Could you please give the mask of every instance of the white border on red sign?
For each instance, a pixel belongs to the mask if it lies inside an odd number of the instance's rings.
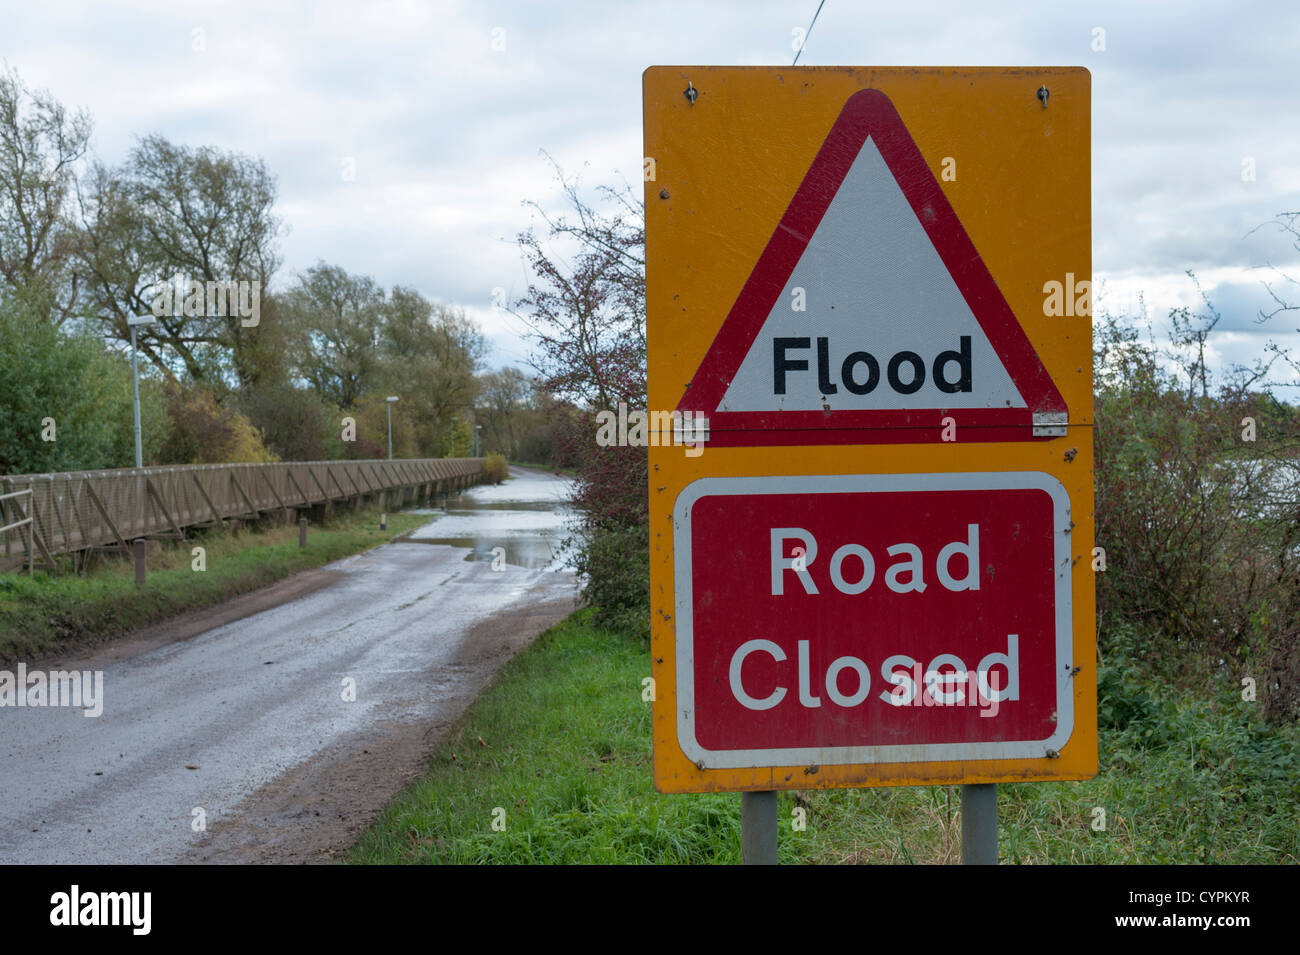
[[[687,757],[703,769],[757,768],[814,765],[909,763],[1030,758],[1049,758],[1048,750],[1060,751],[1073,729],[1073,621],[1070,542],[1071,512],[1068,492],[1057,478],[1040,471],[867,475],[784,476],[705,478],[692,482],[678,495],[673,512],[676,622],[676,673],[678,742]],[[908,745],[808,747],[714,751],[697,743],[695,729],[693,631],[693,568],[691,548],[691,509],[698,500],[708,496],[795,493],[815,494],[961,490],[1010,490],[1035,488],[1048,494],[1053,502],[1055,575],[1056,673],[1056,729],[1047,739]]]

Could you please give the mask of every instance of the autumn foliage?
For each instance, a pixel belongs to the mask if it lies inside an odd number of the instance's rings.
[[[172,383],[165,388],[165,399],[170,428],[168,437],[160,456],[165,461],[185,464],[270,462],[278,459],[264,446],[261,434],[246,416],[230,408],[222,407],[209,390],[199,387],[184,390]]]

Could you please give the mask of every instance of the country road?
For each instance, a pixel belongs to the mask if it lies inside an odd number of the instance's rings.
[[[430,750],[502,663],[575,607],[574,573],[555,554],[564,535],[566,480],[514,467],[503,486],[475,488],[430,515],[430,522],[407,539],[311,571],[217,608],[152,629],[78,659],[42,661],[43,669],[103,670],[103,713],[94,719],[73,708],[0,709],[0,863],[314,862],[335,859],[401,787],[419,772]]]

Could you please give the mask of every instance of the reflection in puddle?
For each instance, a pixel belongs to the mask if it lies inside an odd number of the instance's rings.
[[[567,479],[529,474],[521,474],[500,486],[475,488],[448,500],[442,508],[413,509],[412,513],[431,514],[436,518],[404,539],[409,542],[452,546],[469,549],[466,560],[491,561],[535,570],[552,571],[573,570],[562,543],[569,534],[572,511],[566,500],[572,483]]]
[[[564,569],[567,565],[563,559],[560,541],[537,539],[492,540],[479,537],[453,537],[447,538],[411,537],[406,541],[413,543],[444,545],[470,549],[464,560],[470,561],[490,561],[499,560],[507,564],[532,569]]]
[[[423,514],[443,514],[448,512],[494,510],[513,510],[547,512],[554,510],[556,503],[549,501],[476,501],[463,495],[448,499],[445,505],[432,508],[411,508],[408,513]]]

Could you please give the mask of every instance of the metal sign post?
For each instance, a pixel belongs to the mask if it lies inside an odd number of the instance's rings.
[[[970,784],[961,786],[962,844],[962,863],[966,865],[996,865],[998,861],[997,852],[997,784]]]
[[[742,817],[742,863],[746,865],[777,865],[778,831],[777,791],[748,791],[741,794]]]

